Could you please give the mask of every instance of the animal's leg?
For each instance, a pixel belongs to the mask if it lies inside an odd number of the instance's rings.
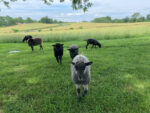
[[[58,64],[59,62],[58,56],[55,56],[57,61]]]
[[[86,49],[88,49],[89,42],[88,44],[87,42]]]
[[[92,45],[92,49],[94,46],[95,45]]]
[[[43,48],[41,44],[40,46],[40,51],[42,49],[43,51]]]
[[[61,65],[62,63],[62,56],[59,56],[59,59]]]
[[[95,47],[96,49],[96,44]]]
[[[80,97],[81,99],[80,94],[80,85],[76,84],[77,96],[78,101],[80,101]]]
[[[34,50],[33,46],[32,45],[31,48],[33,52]]]
[[[83,85],[84,90],[83,95],[84,96],[87,94],[88,90],[88,85]]]

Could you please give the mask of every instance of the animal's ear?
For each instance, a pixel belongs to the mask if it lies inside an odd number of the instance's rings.
[[[94,62],[89,62],[85,63],[86,66],[88,66],[92,64]]]
[[[57,45],[52,45],[54,47]]]
[[[35,42],[33,41],[35,40],[31,39],[30,38],[31,42]]]
[[[69,51],[71,50],[69,49],[68,49]]]
[[[29,37],[32,38],[31,34]]]
[[[60,44],[62,46],[65,44]]]
[[[71,64],[75,65],[74,61],[73,63],[72,61]]]

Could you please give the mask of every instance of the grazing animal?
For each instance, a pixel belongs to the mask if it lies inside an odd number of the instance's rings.
[[[26,35],[23,40],[24,41],[22,42],[27,41],[28,44],[31,48],[33,52],[34,50],[34,46],[39,45],[40,45],[40,49],[43,49],[42,43],[42,39],[40,38],[32,38],[32,36],[30,35]]]
[[[78,48],[79,50],[78,46],[73,44],[73,45],[70,46],[68,50],[69,50],[70,54],[70,57],[73,59],[77,54],[78,56]]]
[[[62,64],[62,60],[63,52],[63,45],[65,44],[55,43],[57,44],[53,45],[54,49],[54,56],[55,56],[58,63]]]
[[[76,86],[77,94],[77,98],[79,102],[80,100],[80,86],[83,86],[84,90],[83,95],[84,96],[87,94],[88,90],[88,86],[90,82],[91,77],[90,72],[90,65],[94,62],[89,62],[87,58],[83,55],[77,55],[73,60],[71,64],[71,67],[72,79],[74,82]]]
[[[91,44],[92,44],[92,48],[98,46],[100,49],[101,47],[101,45],[97,40],[93,39],[88,39],[87,42],[86,49],[88,49],[88,45]]]

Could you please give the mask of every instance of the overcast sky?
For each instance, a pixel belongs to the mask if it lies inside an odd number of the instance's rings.
[[[90,21],[95,18],[97,17],[110,16],[113,18],[123,18],[127,16],[131,16],[134,12],[139,12],[144,16],[150,13],[150,0],[90,0],[93,4],[93,6],[85,13],[81,10],[76,11],[72,10],[71,4],[70,0],[66,0],[66,2],[62,3],[57,2],[59,1],[60,0],[54,0],[55,2],[51,5],[49,6],[44,4],[39,0],[27,0],[26,2],[22,2],[22,0],[19,0],[19,2],[14,2],[10,4],[11,9],[4,6],[5,5],[0,4],[0,10],[1,8],[0,16],[4,16],[8,15],[12,17],[18,17],[20,16],[24,18],[29,17],[30,17],[33,19],[39,20],[42,17],[47,16],[54,19],[65,21],[81,21],[85,20],[86,21]]]

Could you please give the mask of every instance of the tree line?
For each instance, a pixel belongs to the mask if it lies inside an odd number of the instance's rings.
[[[138,12],[137,12],[132,15],[130,16],[132,17],[127,17],[120,19],[113,19],[109,16],[96,18],[90,22],[103,23],[126,23],[141,22],[150,22],[150,14],[145,15],[147,16],[143,16]]]
[[[56,23],[62,23],[62,21],[58,21],[54,19],[50,18],[46,16],[47,17],[42,17],[39,21],[35,20],[31,19],[33,18],[28,17],[25,19],[24,19],[21,17],[13,18],[9,16],[0,16],[0,26],[8,26],[20,24],[27,23],[33,23],[37,22],[49,24]]]

